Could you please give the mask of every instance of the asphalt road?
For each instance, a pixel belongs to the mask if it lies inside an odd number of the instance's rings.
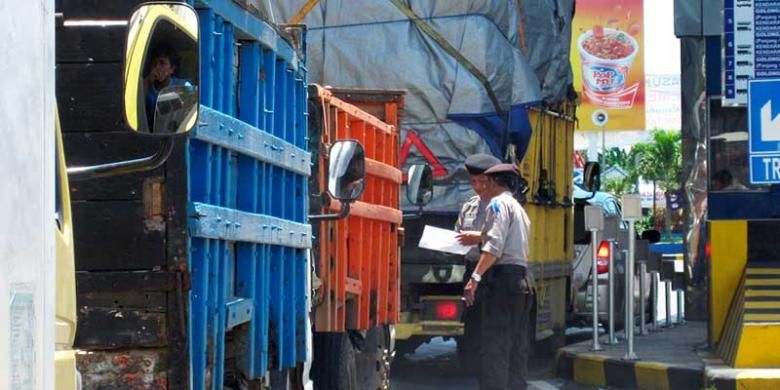
[[[436,389],[457,390],[470,390],[479,389],[477,380],[462,372],[457,361],[455,340],[444,341],[440,338],[436,338],[431,343],[420,346],[413,354],[409,354],[404,357],[396,357],[391,368],[391,385],[393,390],[432,390]],[[583,390],[592,388],[577,385],[555,378],[552,373],[553,358],[532,358],[529,363],[529,389],[544,390],[560,389],[571,390]]]

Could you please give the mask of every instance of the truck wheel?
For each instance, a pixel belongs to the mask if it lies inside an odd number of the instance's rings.
[[[289,369],[280,370],[271,370],[269,373],[269,385],[271,390],[289,390],[291,389],[289,377]]]
[[[394,353],[392,349],[392,335],[390,329],[386,326],[381,326],[371,329],[366,333],[365,342],[363,349],[357,353],[357,369],[359,381],[359,388],[362,390],[385,390],[390,388],[390,367]]]
[[[314,336],[314,357],[311,372],[311,378],[314,384],[314,388],[318,390],[358,390],[357,382],[356,351],[347,332],[332,333],[316,332]]]

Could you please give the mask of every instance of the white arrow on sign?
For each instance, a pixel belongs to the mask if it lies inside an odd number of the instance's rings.
[[[780,113],[772,119],[772,101],[769,99],[761,109],[761,137],[762,141],[780,141]]]

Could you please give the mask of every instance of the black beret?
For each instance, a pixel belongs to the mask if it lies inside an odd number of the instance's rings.
[[[489,154],[475,154],[468,157],[465,161],[465,166],[468,171],[470,175],[479,175],[485,173],[485,171],[494,166],[501,163],[499,159]]]
[[[498,164],[486,170],[483,174],[489,175],[512,174],[520,176],[515,164],[503,163],[502,164]]]

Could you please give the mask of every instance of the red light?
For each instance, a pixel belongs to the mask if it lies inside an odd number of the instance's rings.
[[[455,302],[436,302],[435,305],[435,316],[436,320],[450,321],[454,321],[459,319],[459,303]]]
[[[597,251],[597,259],[596,257],[597,265],[597,273],[602,274],[608,272],[609,268],[610,246],[608,241],[601,241],[601,242]]]
[[[707,242],[705,248],[705,253],[707,257],[710,257],[712,252],[711,245],[711,243]]]

